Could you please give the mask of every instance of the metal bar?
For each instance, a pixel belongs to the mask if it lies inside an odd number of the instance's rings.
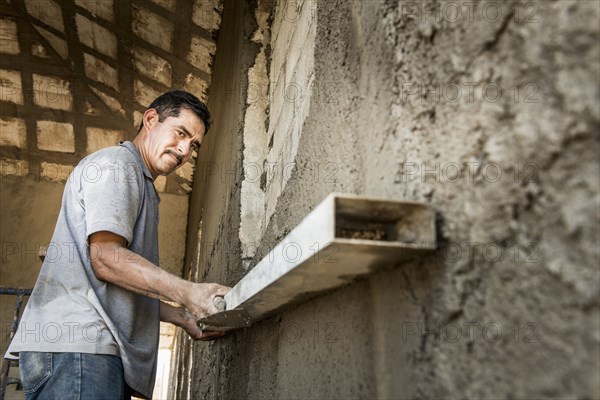
[[[18,294],[30,295],[32,291],[32,289],[28,288],[29,289],[22,288],[8,287],[4,286],[0,286],[0,295],[4,294],[5,295],[20,295]]]
[[[16,300],[15,311],[10,336],[11,341],[17,331],[23,299],[25,295],[30,295],[33,289],[17,288],[1,286],[0,289],[0,294],[9,295],[17,295]],[[20,383],[19,379],[8,377],[11,364],[11,360],[3,359],[0,374],[0,400],[4,400],[6,388],[9,384],[18,384]]]
[[[237,284],[225,297],[226,309],[223,313],[214,314],[201,320],[203,324],[222,328],[233,329],[243,327],[379,270],[383,268],[392,267],[409,258],[436,250],[435,211],[427,204],[368,198],[350,195],[331,194],[321,203]],[[234,323],[236,316],[240,314],[239,323]],[[235,314],[234,309],[244,313]]]
[[[23,293],[19,293],[16,299],[16,303],[15,312],[11,329],[10,338],[10,340],[12,340],[18,328],[18,325],[20,317],[20,312],[23,300],[24,295]]]

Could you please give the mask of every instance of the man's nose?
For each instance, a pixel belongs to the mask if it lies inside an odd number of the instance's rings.
[[[184,140],[182,141],[180,141],[178,145],[178,150],[183,157],[187,157],[191,152],[191,144]]]

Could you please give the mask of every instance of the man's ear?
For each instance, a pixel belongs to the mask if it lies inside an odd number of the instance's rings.
[[[147,110],[146,110],[143,116],[143,122],[144,126],[146,129],[148,131],[154,127],[158,122],[158,114],[156,110],[152,108]]]

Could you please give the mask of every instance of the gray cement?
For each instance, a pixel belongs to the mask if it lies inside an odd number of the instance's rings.
[[[212,343],[193,343],[179,337],[174,398],[243,398],[254,399],[341,398],[600,398],[600,340],[598,251],[600,214],[599,187],[599,3],[562,1],[528,3],[479,1],[463,8],[460,20],[453,13],[437,18],[422,13],[425,7],[440,7],[449,14],[457,2],[305,1],[301,7],[315,7],[317,26],[310,110],[303,123],[293,171],[276,202],[253,259],[254,265],[331,191],[430,203],[438,212],[439,251],[432,256],[413,259]],[[244,2],[226,1],[209,102],[216,120],[209,147],[200,154],[199,168],[226,163],[231,173],[195,182],[191,208],[197,210],[188,235],[187,276],[234,285],[244,273],[239,242],[241,164],[243,114],[245,110],[246,74],[259,50],[250,37],[256,28],[253,9]],[[281,2],[271,12],[282,12]]]

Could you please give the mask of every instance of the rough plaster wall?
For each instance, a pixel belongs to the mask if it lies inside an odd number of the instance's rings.
[[[232,0],[224,2],[222,23],[229,28],[219,32],[218,47],[223,50],[216,53],[213,81],[209,94],[208,106],[214,118],[214,123],[204,141],[199,153],[190,204],[184,277],[200,282],[218,282],[232,287],[243,275],[240,260],[239,228],[240,224],[240,196],[243,171],[241,162],[243,149],[242,136],[247,87],[247,71],[254,61],[257,50],[249,41],[256,28],[254,20],[246,17],[253,14],[249,3],[243,1]],[[174,398],[215,398],[215,388],[227,381],[220,381],[221,367],[229,364],[223,362],[219,350],[220,342],[192,342],[185,333],[179,332],[176,339],[176,358],[179,362],[173,370],[172,389],[170,395]]]
[[[317,20],[315,78],[309,114],[304,124],[294,171],[276,205],[254,260],[260,259],[328,193],[338,191],[429,203],[439,211],[439,250],[430,256],[410,261],[207,345],[193,358],[192,393],[221,398],[599,398],[600,344],[598,248],[600,219],[599,188],[599,4],[595,2],[452,2],[320,1],[316,3]],[[235,223],[235,217],[220,217],[223,224]],[[455,6],[461,7],[462,17],[452,14]],[[317,166],[333,165],[333,169],[319,171]]]

